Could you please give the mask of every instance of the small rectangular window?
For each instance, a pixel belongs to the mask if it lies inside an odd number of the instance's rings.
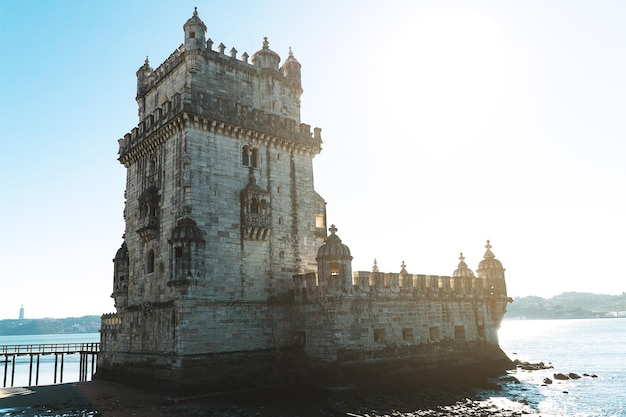
[[[465,329],[464,325],[456,325],[454,329],[455,339],[457,340],[461,340],[461,341],[465,340]]]
[[[384,329],[374,329],[374,342],[379,343],[381,343],[385,341],[386,337],[386,330]]]
[[[413,342],[414,340],[414,335],[413,328],[404,328],[402,331],[403,340],[410,342]]]
[[[478,336],[483,338],[486,337],[485,325],[479,325],[478,328]]]
[[[440,339],[440,333],[439,328],[438,326],[434,326],[429,328],[429,334],[430,340],[434,342],[438,342]]]

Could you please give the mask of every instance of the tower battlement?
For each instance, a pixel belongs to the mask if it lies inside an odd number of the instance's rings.
[[[432,275],[355,271],[353,275],[353,281],[345,287],[339,288],[333,284],[321,283],[317,273],[298,274],[293,276],[294,281],[295,295],[297,299],[308,300],[318,297],[338,296],[345,297],[430,299],[452,298],[481,299],[495,296],[494,290],[482,278],[470,277],[456,277]]]

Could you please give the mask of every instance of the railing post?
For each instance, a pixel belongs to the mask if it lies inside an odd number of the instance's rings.
[[[16,355],[13,355],[12,360],[12,366],[11,383],[11,387],[15,386],[14,385],[15,366],[16,359]]]
[[[64,354],[65,353],[61,352],[61,360],[60,377],[60,383],[63,383],[63,379],[64,363]]]
[[[36,385],[38,385],[39,375],[40,356],[38,353],[37,357],[36,374],[35,386]]]
[[[56,384],[57,382],[57,369],[58,359],[58,355],[59,354],[55,353],[55,359],[54,372],[54,376],[53,383]]]
[[[4,374],[3,387],[6,387],[7,376],[8,366],[8,355],[5,354],[4,359],[5,357],[5,365]]]
[[[29,373],[29,380],[28,385],[31,386],[32,384],[32,378],[33,360],[33,356],[32,351],[29,356],[30,356]]]

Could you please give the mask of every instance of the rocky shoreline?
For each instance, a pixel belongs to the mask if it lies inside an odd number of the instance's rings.
[[[193,395],[172,397],[134,387],[98,381],[42,387],[0,389],[0,414],[9,416],[18,415],[24,417],[149,417],[183,416],[189,417],[429,417],[474,416],[496,417],[539,416],[538,411],[525,401],[527,394],[511,395],[511,385],[520,387],[519,392],[539,388],[534,384],[525,384],[516,378],[515,373],[524,372],[543,372],[553,368],[550,364],[515,361],[515,370],[493,379],[479,379],[461,375],[444,383],[414,384],[403,382],[373,387],[356,387],[352,386],[320,388],[309,386],[284,386],[255,391],[206,396]],[[552,377],[560,382],[580,378],[595,378],[594,374],[554,373]],[[544,384],[553,383],[545,380]]]
[[[408,390],[402,392],[380,391],[344,390],[336,391],[299,386],[276,388],[244,394],[232,394],[220,397],[198,398],[183,400],[172,399],[155,393],[121,385],[95,382],[64,384],[54,386],[7,389],[1,392],[0,412],[7,416],[18,415],[24,417],[58,416],[69,417],[162,417],[170,416],[203,417],[355,417],[479,416],[508,417],[526,415],[532,415],[532,409],[525,404],[474,399],[478,390],[467,390],[421,389],[417,392]]]

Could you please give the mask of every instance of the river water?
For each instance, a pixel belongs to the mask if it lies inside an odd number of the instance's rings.
[[[542,416],[581,416],[595,417],[614,416],[618,417],[626,416],[626,318],[609,319],[541,320],[505,320],[499,331],[500,345],[510,358],[534,363],[541,362],[552,365],[553,369],[530,371],[518,370],[512,374],[519,382],[512,380],[501,382],[502,391],[484,393],[493,398],[503,397],[509,400],[527,403]],[[580,379],[559,381],[554,379],[554,373],[575,373],[581,375]],[[553,384],[544,384],[544,378],[552,379]]]

